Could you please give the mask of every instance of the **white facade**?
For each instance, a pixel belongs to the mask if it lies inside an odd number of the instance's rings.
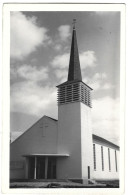
[[[44,154],[57,154],[57,134],[58,136],[57,129],[57,121],[55,120],[53,120],[46,116],[44,116],[31,127],[24,133],[12,143],[11,142],[10,149],[10,178],[13,179],[21,179],[28,178],[28,166],[27,157],[24,156],[26,155],[32,155],[37,154],[35,155]]]
[[[91,108],[82,103],[81,104],[81,151],[82,167],[82,177],[84,180],[90,178],[88,179],[93,179],[93,156],[92,135],[91,117]],[[88,174],[88,170],[89,168],[89,172]]]
[[[59,117],[58,124],[58,152],[61,153],[67,153],[71,156],[69,158],[65,159],[58,159],[57,169],[58,171],[57,173],[59,178],[75,178],[77,179],[82,177],[81,162],[81,131],[80,133],[81,125],[80,110],[80,102],[77,102],[72,104],[68,104],[60,105],[58,108],[58,113]]]
[[[89,136],[92,140],[89,144],[88,136],[84,133],[86,132],[86,128],[85,124],[88,124],[89,128],[89,134],[91,129],[91,125],[90,108],[88,108],[83,104],[78,102],[73,104],[61,105],[59,110],[60,116],[63,116],[65,120],[59,122],[48,117],[44,116],[27,131],[12,143],[10,147],[10,164],[11,162],[10,171],[10,179],[25,179],[29,178],[28,175],[29,165],[27,160],[31,155],[35,157],[42,156],[47,159],[51,156],[56,156],[56,179],[78,179],[87,180],[88,176],[88,171],[87,167],[90,166],[90,179],[99,180],[119,180],[119,147],[110,142],[106,143],[107,140],[105,140],[99,137],[95,138],[91,133]],[[63,132],[59,132],[60,125],[65,122],[64,128],[61,128]],[[102,171],[102,154],[101,147],[103,147],[103,162],[104,168]],[[110,148],[110,171],[109,168],[109,156],[108,151]],[[95,145],[95,159],[94,156],[94,143]],[[67,112],[67,115],[63,115],[64,111]],[[80,128],[83,129],[81,135],[80,132]],[[83,113],[87,110],[87,115]],[[80,114],[80,119],[78,118],[78,114]],[[71,124],[73,128],[69,128]],[[89,152],[86,151],[88,147]],[[71,121],[74,121],[73,125]]]
[[[70,103],[62,105],[59,105],[59,109],[58,111],[59,115],[58,126],[58,134],[59,132],[58,141],[58,152],[61,153],[67,153],[71,156],[65,160],[57,160],[59,161],[57,171],[59,179],[60,178],[64,178],[79,179],[84,179],[82,180],[88,179],[88,166],[89,168],[89,176],[90,178],[93,174],[92,175],[93,169],[93,160],[92,156],[93,156],[92,143],[92,139],[91,118],[91,112],[89,107],[84,104],[80,102],[76,102],[74,103]]]
[[[101,180],[110,180],[112,179],[117,180],[119,177],[119,150],[116,148],[109,145],[107,145],[104,143],[98,142],[100,141],[93,140],[93,142],[95,149],[95,158],[97,159],[93,159],[96,161],[96,166],[94,168],[94,174],[93,172],[94,179]],[[103,151],[103,158],[102,155],[102,149]],[[103,161],[103,166],[102,163],[102,159]]]

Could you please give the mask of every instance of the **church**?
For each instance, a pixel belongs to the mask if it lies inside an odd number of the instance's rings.
[[[41,118],[27,130],[23,134],[10,144],[10,179],[59,179],[66,179],[74,181],[78,181],[87,185],[89,180],[97,181],[100,180],[119,180],[119,154],[120,148],[115,144],[103,138],[92,133],[92,122],[91,118],[92,100],[91,98],[92,88],[83,82],[81,71],[78,48],[75,25],[74,23],[73,27],[69,66],[67,81],[57,86],[58,120],[45,115]]]

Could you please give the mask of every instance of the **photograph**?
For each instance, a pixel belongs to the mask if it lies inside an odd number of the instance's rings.
[[[9,12],[10,45],[9,46],[9,71],[10,101],[9,116],[10,120],[9,139],[9,189],[25,188],[111,188],[120,188],[121,178],[120,172],[122,168],[120,162],[123,144],[121,134],[120,112],[121,102],[120,88],[121,84],[121,26],[121,10],[113,9],[103,10],[99,11],[94,9],[78,10],[73,8],[73,10],[31,10],[23,9],[19,10],[13,9]]]

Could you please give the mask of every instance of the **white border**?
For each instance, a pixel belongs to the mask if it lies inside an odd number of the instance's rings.
[[[2,154],[2,193],[21,194],[25,193],[30,194],[40,193],[47,194],[79,194],[77,193],[86,194],[93,194],[91,195],[98,194],[122,194],[124,191],[124,173],[123,169],[124,165],[124,119],[125,87],[125,5],[123,4],[67,4],[12,4],[4,4],[3,9],[3,103],[2,101],[3,107],[3,131]],[[120,170],[120,189],[111,189],[107,188],[103,189],[96,188],[76,189],[35,189],[36,188],[30,189],[9,189],[9,145],[10,135],[9,131],[10,127],[10,99],[10,67],[10,29],[10,11],[120,11],[121,13],[121,55],[120,62],[121,66],[120,67],[121,71],[120,84],[120,101],[121,105],[120,107],[121,119],[120,144],[120,165],[121,163]]]

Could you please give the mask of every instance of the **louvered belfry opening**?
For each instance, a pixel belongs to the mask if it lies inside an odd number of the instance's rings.
[[[92,107],[91,102],[91,92],[92,88],[91,88],[83,82],[82,81],[81,71],[80,64],[78,49],[77,40],[76,34],[75,23],[76,20],[74,19],[73,31],[72,38],[71,48],[69,64],[68,79],[66,82],[58,86],[58,95],[57,102],[58,100],[58,105],[75,102],[81,102],[85,104],[90,107]]]
[[[75,102],[81,102],[85,104],[90,107],[92,107],[91,102],[91,92],[90,94],[91,89],[83,83],[82,82],[79,82],[75,83],[64,85],[58,87],[58,95],[57,102],[58,100],[58,105],[63,104]]]

